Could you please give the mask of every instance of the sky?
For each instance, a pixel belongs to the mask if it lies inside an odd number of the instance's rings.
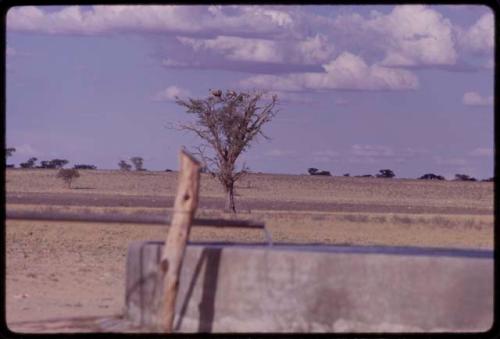
[[[205,98],[211,89],[266,90],[279,96],[278,114],[263,130],[272,140],[257,139],[238,162],[257,172],[303,174],[311,167],[328,170],[334,175],[376,174],[381,169],[392,169],[399,178],[415,178],[429,172],[451,179],[458,173],[482,179],[494,176],[494,13],[484,5],[283,5],[277,6],[265,5],[160,5],[102,6],[18,6],[8,10],[6,22],[6,146],[17,150],[6,162],[18,165],[33,156],[39,160],[66,159],[72,164],[92,164],[101,169],[118,169],[118,161],[141,155],[147,170],[178,169],[178,152],[184,145],[189,150],[201,142],[195,136],[169,127],[192,119],[174,98]]]

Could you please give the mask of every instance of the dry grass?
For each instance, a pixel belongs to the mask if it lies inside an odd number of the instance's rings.
[[[441,182],[420,180],[340,177],[314,177],[307,175],[250,174],[237,183],[236,191],[239,199],[257,199],[265,201],[306,202],[333,202],[363,204],[408,205],[454,207],[474,207],[490,209],[493,214],[493,182]],[[126,195],[142,195],[175,196],[177,181],[177,172],[123,172],[111,170],[80,170],[81,177],[74,181],[74,189],[68,190],[56,176],[56,170],[14,170],[8,169],[7,174],[6,192],[31,192],[76,193]],[[219,184],[207,174],[202,174],[200,193],[202,197],[223,197],[224,193]]]
[[[322,177],[252,174],[244,178],[237,186],[237,201],[254,200],[266,202],[266,207],[280,201],[282,209],[255,209],[238,213],[237,218],[264,221],[275,242],[349,244],[449,247],[493,249],[493,183],[447,182],[431,182],[418,180]],[[116,314],[122,311],[124,296],[125,259],[129,242],[137,240],[164,240],[168,227],[127,224],[94,224],[78,222],[8,221],[6,223],[6,309],[7,323],[58,317],[92,316]],[[177,181],[177,173],[154,172],[80,171],[81,176],[73,184],[74,189],[67,189],[52,170],[7,170],[7,194],[18,193],[28,196],[33,192],[56,193],[70,200],[74,193],[88,194],[92,199],[96,196],[175,196]],[[169,208],[76,206],[33,205],[8,203],[7,210],[48,210],[52,209],[75,212],[142,214],[160,214],[169,212]],[[194,241],[265,241],[261,230],[193,227],[190,238]],[[300,203],[303,207],[312,202],[331,203],[350,203],[360,207],[351,213],[326,209],[322,212],[310,210],[300,211],[288,206],[288,202]],[[217,182],[203,174],[201,184],[201,197],[223,198],[223,192]],[[230,218],[234,217],[217,210],[202,208],[197,210],[197,217],[218,218]],[[372,204],[389,206],[390,213],[376,213],[366,207]],[[453,213],[431,214],[434,206],[454,209]],[[477,208],[475,214],[460,213],[462,208]]]

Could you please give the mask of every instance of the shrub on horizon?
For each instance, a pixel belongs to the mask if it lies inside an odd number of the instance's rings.
[[[418,178],[418,179],[423,180],[445,180],[445,178],[444,177],[440,175],[436,175],[432,173],[427,173]]]

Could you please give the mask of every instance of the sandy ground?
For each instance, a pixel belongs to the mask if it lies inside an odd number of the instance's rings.
[[[398,179],[331,178],[299,176],[252,174],[242,180],[237,189],[238,218],[264,220],[274,240],[283,242],[421,246],[493,249],[493,183],[434,182]],[[78,222],[51,222],[7,220],[6,225],[6,314],[8,327],[15,332],[60,331],[83,331],[85,326],[78,328],[34,327],[24,322],[59,318],[121,315],[124,302],[125,265],[128,243],[137,240],[164,240],[168,227],[125,224],[93,224]],[[73,183],[73,189],[66,189],[51,170],[8,170],[7,175],[7,210],[44,210],[53,208],[68,212],[89,211],[103,213],[164,214],[170,210],[175,192],[177,173],[152,172],[123,174],[117,171],[82,171],[79,179]],[[263,234],[257,230],[225,229],[193,227],[190,240],[264,241]],[[223,192],[214,180],[204,174],[202,181],[199,217],[228,218],[219,208],[223,203]]]

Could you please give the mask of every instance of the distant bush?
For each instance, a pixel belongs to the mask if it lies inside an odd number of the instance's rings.
[[[348,173],[343,174],[344,177],[350,177],[350,174]]]
[[[354,177],[369,178],[373,177],[374,176],[370,174],[366,174],[364,175],[357,175]]]
[[[40,166],[37,166],[37,168],[50,169],[59,169],[64,167],[69,161],[64,159],[52,159],[54,160],[46,161],[42,161],[40,162]]]
[[[308,168],[308,173],[311,175],[315,175],[319,170],[316,168]]]
[[[6,168],[15,168],[15,165],[13,164],[6,164]]]
[[[75,164],[73,168],[75,169],[90,170],[94,170],[98,168],[94,165],[80,164]]]
[[[68,188],[71,188],[71,184],[73,180],[79,177],[80,177],[80,175],[77,169],[60,169],[57,174],[57,177],[60,178],[67,184]]]
[[[464,174],[455,174],[455,180],[458,181],[476,181],[478,180],[474,178]]]
[[[166,169],[165,172],[172,172],[172,170],[170,169]]]
[[[118,163],[118,165],[120,169],[120,170],[125,171],[130,171],[132,169],[132,165],[128,164],[126,161],[122,160]]]
[[[309,168],[308,171],[309,174],[312,175],[327,176],[331,176],[331,173],[328,171],[321,171],[316,168]]]
[[[423,180],[445,180],[445,178],[444,177],[440,175],[436,175],[432,173],[427,173],[418,178],[418,179]]]
[[[492,177],[490,178],[481,180],[484,182],[494,182],[494,177]]]
[[[130,158],[130,160],[134,166],[136,171],[141,171],[146,170],[143,167],[143,158],[137,156],[135,157]]]
[[[22,168],[29,169],[34,168],[35,164],[37,160],[37,158],[36,157],[32,157],[26,162],[20,164],[21,169]]]
[[[389,169],[381,169],[379,174],[376,175],[376,177],[381,178],[391,178],[395,177],[395,175],[393,171]]]

